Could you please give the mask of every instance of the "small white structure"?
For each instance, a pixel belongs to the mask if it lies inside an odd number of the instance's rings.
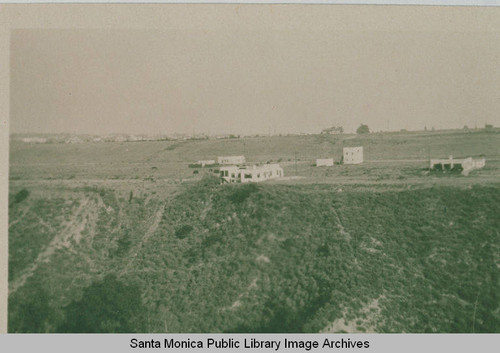
[[[317,167],[326,166],[333,166],[334,164],[334,159],[332,158],[328,159],[316,159],[316,165]]]
[[[214,160],[200,160],[196,162],[198,163],[197,164],[201,165],[202,169],[203,168],[207,165],[212,165],[216,164],[216,161]]]
[[[25,143],[35,144],[40,143],[46,143],[47,141],[47,139],[46,138],[34,137],[27,137],[29,138],[24,138],[21,140]]]
[[[364,147],[361,146],[357,147],[344,147],[343,150],[343,163],[346,164],[359,164],[363,163],[363,148]]]
[[[245,162],[245,157],[243,156],[224,156],[220,157],[217,157],[217,160],[218,164],[225,165],[233,165],[244,164]]]
[[[65,140],[66,145],[67,144],[78,144],[84,142],[77,136],[72,136]]]
[[[462,174],[466,176],[474,169],[482,169],[485,165],[485,158],[474,159],[471,157],[463,159],[453,159],[453,156],[450,155],[448,159],[430,159],[430,169],[446,171],[446,170],[453,171],[451,170],[461,171]]]
[[[271,179],[279,178],[284,176],[283,169],[277,164],[264,164],[266,165],[247,167],[229,166],[221,167],[220,171],[221,183],[240,183],[259,182]]]

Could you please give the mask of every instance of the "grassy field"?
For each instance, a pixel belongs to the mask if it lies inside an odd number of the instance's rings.
[[[372,134],[364,136],[284,136],[221,140],[26,145],[11,142],[10,154],[9,245],[9,332],[500,332],[500,134],[495,131],[443,131],[437,132]],[[196,174],[187,164],[224,154],[244,154],[250,162],[279,161],[289,179],[248,185],[220,185],[205,169]],[[486,156],[486,167],[467,176],[427,173],[429,149],[432,157]],[[354,166],[312,167],[316,158],[327,157],[340,158],[342,146],[364,145],[366,163]]]
[[[488,162],[485,170],[477,173],[476,177],[489,176],[500,167],[500,134],[497,130],[487,131],[458,131],[391,133],[380,133],[361,136],[357,135],[330,135],[280,136],[216,140],[162,141],[154,142],[122,142],[70,144],[46,144],[32,145],[19,142],[10,143],[10,180],[109,179],[141,179],[151,177],[158,179],[194,178],[193,171],[188,165],[202,159],[213,159],[221,155],[245,155],[249,163],[279,162],[285,167],[285,175],[297,175],[307,177],[327,176],[336,177],[348,176],[351,180],[364,172],[372,181],[376,181],[379,174],[386,178],[393,176],[398,177],[398,173],[409,177],[419,175],[418,168],[427,168],[429,158],[447,158],[450,154],[457,158],[485,156]],[[335,167],[328,170],[311,167],[317,158],[334,158],[338,163],[344,146],[357,146],[361,144],[364,148],[365,165],[346,168]],[[352,170],[354,175],[347,174]]]

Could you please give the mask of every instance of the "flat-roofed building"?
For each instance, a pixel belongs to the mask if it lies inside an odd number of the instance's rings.
[[[334,164],[334,159],[332,158],[328,159],[316,159],[316,165],[317,167],[326,166],[333,166]]]
[[[206,166],[207,165],[215,165],[216,163],[216,161],[214,160],[200,160],[196,162],[198,163],[197,164],[201,165],[202,168]]]
[[[259,182],[271,179],[282,178],[284,175],[283,169],[277,164],[266,164],[258,166],[254,165],[250,167],[226,166],[219,168],[221,181],[223,183],[240,183]]]
[[[221,157],[217,157],[217,163],[223,165],[236,165],[245,164],[246,161],[244,156],[219,156]]]

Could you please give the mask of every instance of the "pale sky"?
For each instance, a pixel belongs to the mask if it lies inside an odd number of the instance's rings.
[[[316,132],[333,125],[340,125],[352,133],[360,123],[368,124],[372,131],[405,129],[442,128],[483,127],[486,122],[500,127],[500,33],[469,31],[338,31],[313,24],[306,28],[294,27],[270,29],[236,27],[225,30],[206,28],[176,28],[168,30],[59,30],[29,29],[12,31],[11,39],[11,133],[115,133],[233,133],[238,134]]]

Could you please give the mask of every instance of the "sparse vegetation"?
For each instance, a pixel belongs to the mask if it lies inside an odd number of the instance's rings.
[[[324,129],[321,132],[321,134],[341,134],[344,132],[344,128],[341,126],[332,126],[332,127]]]

